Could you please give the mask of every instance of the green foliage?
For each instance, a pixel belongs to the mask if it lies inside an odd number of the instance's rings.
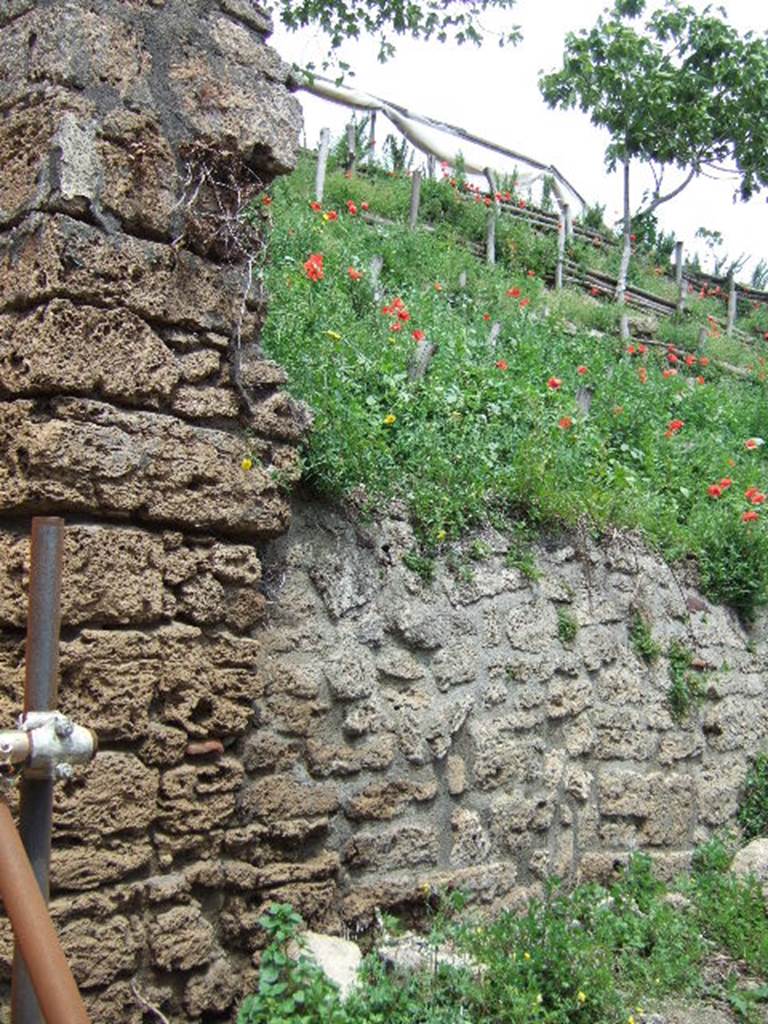
[[[432,583],[434,576],[435,564],[434,559],[421,553],[417,550],[410,550],[403,555],[403,562],[407,568],[419,576],[426,583]]]
[[[272,904],[259,922],[268,935],[269,943],[261,956],[258,992],[246,998],[237,1016],[237,1024],[352,1024],[341,1002],[337,986],[330,981],[316,964],[301,954],[295,959],[290,956],[288,950],[289,943],[297,941],[302,918],[287,904]]]
[[[417,4],[404,0],[267,0],[265,7],[276,13],[287,28],[294,30],[316,24],[329,35],[332,48],[337,48],[346,40],[372,35],[379,37],[379,60],[384,61],[395,53],[395,48],[391,40],[392,34],[427,40],[434,38],[442,43],[450,37],[457,43],[471,42],[477,44],[484,38],[479,18],[487,9],[512,9],[516,0],[473,0],[472,4],[457,0],[430,0]],[[519,28],[513,27],[497,37],[499,45],[516,43],[520,37]]]
[[[768,835],[768,754],[760,753],[753,760],[747,774],[737,816],[743,835],[746,840]]]
[[[578,632],[578,623],[575,617],[566,608],[558,608],[557,613],[557,631],[558,637],[563,644],[570,645],[575,639]]]
[[[667,653],[671,683],[667,696],[667,702],[672,716],[676,722],[681,723],[704,701],[704,687],[700,676],[693,672],[689,671],[693,658],[691,652],[683,645],[673,641]]]
[[[629,633],[630,642],[636,654],[645,660],[651,662],[655,660],[661,651],[660,645],[654,640],[649,623],[640,613],[635,613],[632,618]]]
[[[670,558],[698,555],[704,592],[714,600],[729,602],[748,618],[768,596],[768,521],[759,506],[755,521],[744,521],[744,513],[755,514],[745,492],[766,486],[766,446],[745,447],[745,440],[764,434],[765,384],[757,374],[744,380],[718,371],[713,361],[717,353],[733,363],[755,361],[754,351],[738,342],[709,337],[703,366],[697,346],[698,326],[723,307],[720,297],[691,298],[691,323],[662,325],[661,335],[680,347],[676,376],[664,376],[668,354],[657,347],[633,356],[613,340],[592,338],[590,329],[610,330],[616,321],[616,307],[575,289],[547,293],[542,282],[551,254],[528,228],[516,225],[502,265],[487,267],[466,249],[467,232],[483,230],[487,208],[447,182],[425,182],[425,194],[437,208],[435,232],[406,229],[410,182],[383,174],[327,177],[325,210],[339,214],[335,221],[310,208],[314,167],[306,160],[292,178],[274,186],[269,264],[264,275],[271,301],[262,339],[266,351],[289,370],[291,392],[311,406],[316,418],[303,455],[305,484],[334,500],[350,494],[369,514],[394,502],[407,509],[417,533],[420,558],[432,558],[436,545],[488,524],[510,532],[521,523],[534,530],[578,523],[584,517],[598,528],[609,524],[636,529]],[[513,534],[507,563],[534,577],[529,536]],[[408,372],[420,351],[414,330],[439,347],[422,377]],[[349,202],[401,223],[370,227],[346,211]],[[309,281],[303,265],[311,253],[323,253],[324,277]],[[374,256],[382,261],[379,283],[383,297],[375,301],[369,271]],[[727,475],[733,484],[714,499],[707,490]],[[501,326],[491,352],[488,337],[493,321]],[[579,404],[583,389],[590,395],[588,412]],[[667,424],[680,420],[684,426],[670,434]]]

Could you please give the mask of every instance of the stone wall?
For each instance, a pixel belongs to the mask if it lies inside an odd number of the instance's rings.
[[[406,523],[392,518],[375,527],[362,527],[314,503],[300,509],[288,534],[271,545],[264,569],[269,615],[256,665],[265,683],[293,697],[270,704],[261,728],[245,737],[243,805],[250,814],[318,830],[317,848],[339,857],[338,896],[341,916],[352,925],[370,922],[376,905],[401,910],[424,904],[425,892],[456,884],[489,907],[519,905],[551,874],[574,880],[607,879],[635,848],[650,852],[662,877],[686,868],[694,845],[733,822],[749,757],[766,746],[767,619],[747,631],[732,612],[709,604],[696,590],[693,572],[673,571],[633,536],[617,534],[596,542],[585,532],[534,547],[535,574],[524,575],[508,539],[494,531],[473,539],[437,562],[434,582],[426,584],[401,561],[414,542]],[[670,712],[670,649],[690,652],[690,674],[703,700],[678,722]],[[661,652],[651,661],[638,652],[629,631],[641,618]]]
[[[253,982],[254,968],[240,933],[257,928],[239,915],[239,893],[246,889],[256,902],[293,877],[292,857],[280,849],[251,858],[262,833],[243,830],[236,805],[244,771],[234,751],[268,689],[256,669],[264,603],[258,545],[285,530],[290,512],[282,485],[296,473],[296,443],[306,426],[307,414],[284,394],[282,370],[259,355],[258,330],[264,311],[258,280],[264,218],[263,188],[294,163],[300,125],[300,107],[287,88],[287,67],[265,43],[270,21],[253,0],[6,0],[0,9],[0,496],[0,705],[5,728],[21,707],[30,518],[37,513],[66,517],[60,706],[98,731],[101,749],[92,767],[56,790],[52,912],[95,1024],[136,1024],[148,1018],[128,983],[175,1020],[222,1020]],[[11,955],[8,922],[3,922],[0,969],[7,980]],[[330,868],[324,859],[298,869],[299,878],[325,877]],[[241,213],[254,198],[256,215],[246,222]],[[250,472],[240,466],[247,450],[254,459]]]

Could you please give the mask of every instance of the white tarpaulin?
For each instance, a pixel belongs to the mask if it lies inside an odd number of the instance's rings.
[[[300,81],[300,88],[318,96],[351,108],[383,113],[411,144],[424,153],[453,165],[461,158],[468,173],[484,174],[491,163],[466,150],[467,143],[474,150],[481,149],[495,153],[533,169],[523,174],[517,167],[517,181],[526,187],[547,175],[553,179],[556,194],[561,203],[572,197],[583,207],[585,200],[554,166],[546,164],[474,135],[460,128],[408,111],[402,107],[356,89],[335,83],[320,76],[305,74]]]

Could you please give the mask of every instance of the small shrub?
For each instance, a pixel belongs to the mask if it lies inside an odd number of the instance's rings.
[[[434,559],[426,555],[421,554],[417,550],[413,549],[403,554],[403,562],[407,568],[418,575],[426,583],[431,583],[434,578],[435,564]]]
[[[653,639],[649,623],[639,612],[633,616],[630,626],[629,636],[630,642],[636,654],[641,658],[649,662],[655,661],[661,651],[661,646]]]
[[[759,836],[768,835],[768,754],[762,753],[756,756],[750,767],[745,780],[744,790],[738,812],[737,818],[745,839],[750,840]]]

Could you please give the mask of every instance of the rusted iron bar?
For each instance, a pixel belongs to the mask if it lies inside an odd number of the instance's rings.
[[[47,711],[55,707],[58,690],[61,576],[63,540],[63,519],[56,517],[36,517],[32,519],[31,555],[25,671],[24,712]],[[44,906],[48,903],[52,822],[53,778],[34,779],[24,777],[20,786],[20,806],[19,833]],[[40,1008],[17,935],[13,966],[11,1001],[13,1024],[42,1024]]]
[[[6,911],[12,923],[17,946],[21,950],[31,983],[38,994],[40,1008],[47,1024],[89,1024],[89,1018],[67,963],[47,910],[46,904],[26,855],[9,808],[4,799],[0,799],[0,894]],[[40,1013],[36,999],[35,1010]]]

